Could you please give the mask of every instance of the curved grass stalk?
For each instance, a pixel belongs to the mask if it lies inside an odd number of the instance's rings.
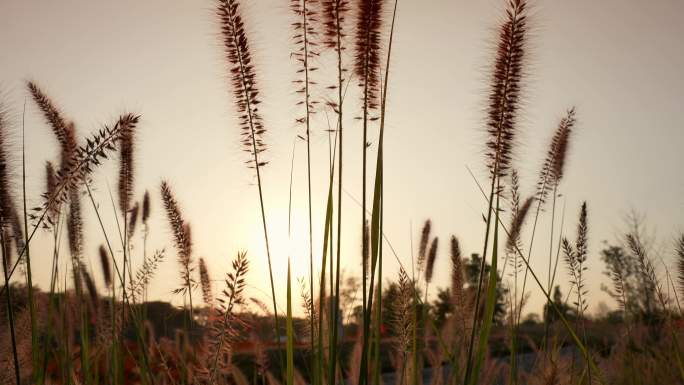
[[[491,329],[496,302],[497,271],[498,249],[498,234],[499,228],[498,224],[500,219],[499,212],[499,203],[500,195],[496,194],[495,218],[493,239],[492,256],[485,306],[485,310],[482,329],[480,332],[480,336],[477,355],[472,373],[470,384],[474,385],[477,384],[481,367],[488,349],[488,342]],[[477,301],[475,306],[480,307]]]
[[[567,331],[587,362],[589,367],[597,376],[599,383],[606,383],[602,373],[594,361],[585,345],[575,332],[573,328],[547,292],[540,280],[530,265],[528,260],[517,245],[514,245],[514,250],[525,265],[530,274],[544,296],[550,303],[553,311],[557,314],[564,327]],[[510,237],[510,233],[500,217],[498,217],[499,224],[506,234],[506,235]],[[487,197],[479,182],[473,177],[474,181],[486,201]]]
[[[374,287],[375,268],[378,267],[378,302],[376,306],[380,309],[382,301],[381,283],[382,277],[382,220],[384,168],[384,139],[386,112],[386,104],[389,81],[389,74],[398,0],[395,0],[388,42],[388,47],[383,86],[381,97],[380,126],[377,157],[370,231],[371,251],[371,265],[369,289],[371,293],[368,297],[368,303],[365,308],[364,319],[364,337],[361,364],[361,369],[359,375],[359,384],[364,385],[368,371],[366,360],[370,319],[370,314],[373,308],[373,298],[372,291]],[[376,348],[374,384],[379,383],[380,357],[379,325],[381,321],[381,310],[378,311],[375,344]],[[364,215],[364,229],[365,227],[365,193],[362,202],[362,208]],[[367,102],[368,92],[366,88],[365,95],[365,108],[369,107]],[[364,186],[365,184],[365,164],[364,166]],[[365,155],[365,142],[364,144],[364,157]]]

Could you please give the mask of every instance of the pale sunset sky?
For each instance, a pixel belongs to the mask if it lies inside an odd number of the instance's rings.
[[[148,189],[153,195],[149,250],[166,247],[166,258],[152,282],[151,296],[181,304],[171,291],[181,285],[176,256],[161,205],[159,185],[164,178],[172,184],[194,237],[194,258],[206,257],[217,293],[237,251],[247,249],[252,268],[247,277],[251,295],[271,304],[255,176],[244,164],[246,157],[239,144],[240,135],[212,1],[191,0],[49,1],[0,0],[0,95],[14,122],[12,133],[16,166],[20,165],[21,114],[26,100],[27,179],[31,206],[39,205],[44,183],[44,163],[58,158],[57,142],[26,90],[25,81],[34,80],[53,98],[83,137],[127,111],[141,114],[136,147],[136,200]],[[632,208],[644,214],[663,263],[672,264],[674,238],[684,230],[684,115],[682,111],[684,96],[684,1],[589,0],[532,2],[529,58],[514,166],[520,170],[524,196],[533,193],[549,140],[565,110],[575,105],[578,123],[571,145],[557,212],[566,207],[564,232],[573,240],[581,201],[588,201],[590,237],[588,284],[592,310],[601,301],[615,305],[599,287],[606,281],[599,255],[604,239],[614,243],[624,228],[623,218]],[[471,168],[481,184],[487,181],[483,152],[486,91],[497,23],[501,20],[504,1],[399,0],[389,88],[385,148],[385,233],[402,262],[408,265],[424,219],[431,218],[440,242],[434,285],[445,287],[449,282],[448,238],[457,234],[465,254],[482,251],[485,203],[466,167]],[[296,63],[292,59],[289,0],[253,0],[241,2],[262,92],[268,162],[263,177],[278,299],[284,305],[287,257],[291,255],[295,277],[308,277],[308,224],[304,143],[298,140],[295,149],[291,237],[287,233],[289,180],[293,142],[302,131],[297,125]],[[361,208],[354,200],[361,196],[361,124],[352,118],[359,115],[358,93],[353,85],[348,97],[345,128],[342,266],[347,274],[360,275]],[[313,177],[314,257],[320,259],[326,194],[329,143],[325,111],[317,113],[312,135]],[[107,184],[116,191],[116,158],[95,172],[96,197],[111,237],[116,229]],[[87,257],[99,282],[101,277],[96,251],[104,239],[89,201],[84,199]],[[45,232],[39,232],[32,255],[38,286],[47,287],[53,242]],[[531,263],[546,283],[550,213],[542,213]],[[384,279],[395,279],[399,265],[386,246]],[[323,57],[316,78],[326,86],[333,73],[328,58]],[[537,286],[527,284],[533,294],[528,310],[539,312],[543,301]],[[134,265],[142,259],[142,238],[134,240]],[[377,127],[371,128],[370,159],[375,159]],[[558,282],[566,293],[569,281],[563,266]],[[321,86],[313,96],[328,97]]]

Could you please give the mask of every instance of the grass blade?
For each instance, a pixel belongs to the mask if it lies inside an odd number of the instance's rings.
[[[294,385],[294,362],[293,358],[294,348],[294,335],[293,326],[292,305],[291,282],[291,275],[290,262],[288,259],[287,286],[287,297],[286,330],[287,339],[286,346],[286,368],[287,378],[286,385]]]
[[[478,349],[472,374],[470,384],[477,385],[480,370],[488,347],[488,341],[493,321],[493,317],[497,298],[496,297],[497,276],[498,244],[499,196],[497,193],[496,197],[497,201],[495,214],[496,220],[494,224],[492,259],[491,264],[485,306],[484,317],[482,327],[480,332]]]

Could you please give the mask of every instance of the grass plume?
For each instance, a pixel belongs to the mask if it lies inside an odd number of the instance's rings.
[[[249,269],[249,263],[245,252],[239,252],[237,256],[232,263],[233,271],[227,274],[225,280],[226,288],[222,292],[222,296],[218,298],[219,304],[217,311],[217,316],[212,325],[212,340],[210,349],[211,353],[210,360],[210,382],[213,383],[218,372],[220,363],[219,358],[223,355],[230,352],[231,345],[229,341],[235,337],[238,324],[240,320],[235,313],[236,307],[244,303],[243,293],[245,286],[245,276]]]
[[[424,224],[421,232],[421,236],[419,244],[417,264],[418,271],[422,271],[424,267],[425,261],[427,257],[428,247],[430,239],[432,225],[431,220],[427,219]]]
[[[87,143],[76,148],[73,162],[65,169],[57,172],[55,187],[51,194],[44,194],[45,202],[43,206],[44,212],[56,212],[58,207],[67,200],[69,192],[75,190],[81,185],[97,166],[109,157],[109,153],[115,150],[122,136],[130,130],[134,130],[139,120],[139,116],[128,113],[121,116],[113,126],[105,126],[85,141]],[[54,218],[49,217],[48,221],[52,223]]]
[[[124,218],[128,214],[131,207],[131,202],[133,193],[134,179],[134,159],[133,155],[134,149],[134,130],[126,130],[121,136],[119,148],[119,155],[120,159],[119,166],[118,194],[119,202],[119,208]]]
[[[111,287],[112,283],[112,273],[111,266],[109,261],[110,257],[106,248],[104,245],[100,245],[98,251],[100,262],[102,272],[104,281],[106,287]]]
[[[577,239],[574,246],[565,238],[562,243],[562,247],[565,261],[571,276],[571,288],[575,291],[577,298],[575,304],[578,309],[578,315],[581,317],[587,306],[586,301],[587,292],[585,286],[584,273],[587,269],[586,264],[588,243],[587,238],[588,229],[587,220],[587,206],[585,201],[581,208],[579,222],[577,232]]]
[[[21,384],[20,365],[18,354],[14,315],[11,288],[9,287],[10,277],[10,266],[13,264],[10,262],[11,250],[9,246],[10,242],[9,232],[11,227],[12,220],[12,216],[16,214],[16,209],[13,203],[13,198],[11,194],[10,168],[7,150],[7,135],[8,123],[4,105],[0,105],[0,245],[2,257],[2,268],[4,275],[4,280],[6,303],[9,331],[11,337],[12,357],[14,366],[15,378],[17,385]]]
[[[432,280],[437,253],[438,247],[438,237],[436,237],[432,240],[427,256],[425,271],[425,282],[429,284]]]
[[[524,77],[524,61],[526,56],[527,6],[525,0],[509,0],[506,12],[506,18],[499,30],[498,43],[493,72],[491,76],[488,99],[487,126],[488,137],[487,144],[488,150],[487,155],[489,168],[492,176],[504,176],[510,165],[516,133],[516,123],[519,113],[521,84]]]
[[[544,203],[549,193],[557,188],[564,174],[564,168],[566,161],[570,136],[576,123],[575,114],[575,108],[573,107],[567,111],[567,115],[562,118],[552,138],[547,154],[547,156],[542,166],[540,178],[538,184],[538,199]]]
[[[206,305],[211,306],[213,302],[213,294],[211,284],[211,280],[209,275],[209,271],[206,265],[204,258],[199,258],[199,266],[200,284],[203,296],[203,300]]]
[[[357,7],[356,26],[354,40],[355,51],[354,56],[354,73],[363,91],[362,101],[364,106],[364,115],[367,115],[368,111],[377,109],[380,105],[380,85],[381,59],[383,16],[383,12],[384,0],[358,0]]]
[[[70,125],[63,117],[61,111],[55,104],[42,90],[35,81],[29,81],[27,84],[28,89],[36,104],[38,105],[46,120],[52,129],[55,136],[63,148],[69,146],[71,141],[73,140]]]
[[[162,199],[168,222],[171,228],[180,267],[182,286],[173,292],[180,293],[184,295],[188,295],[191,312],[192,312],[192,290],[195,285],[193,274],[194,269],[192,257],[192,241],[189,223],[184,220],[178,203],[167,181],[163,181],[160,187]]]
[[[141,218],[144,225],[147,225],[147,222],[149,218],[151,211],[151,207],[150,196],[149,191],[145,191],[145,193],[143,199]]]

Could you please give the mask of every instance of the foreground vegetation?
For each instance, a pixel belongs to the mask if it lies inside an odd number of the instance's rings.
[[[394,382],[399,385],[437,385],[495,383],[592,384],[683,383],[681,312],[678,294],[684,295],[684,235],[672,245],[679,259],[677,277],[657,275],[650,249],[636,220],[618,244],[604,248],[602,254],[612,286],[606,289],[620,307],[594,320],[586,313],[591,295],[585,286],[590,224],[589,204],[582,204],[574,234],[555,224],[566,160],[575,130],[577,111],[570,107],[553,132],[534,195],[523,198],[514,162],[520,110],[528,67],[528,9],[524,0],[509,0],[498,33],[489,80],[485,136],[485,166],[489,170],[487,183],[481,187],[485,209],[482,250],[465,258],[456,235],[446,241],[452,278],[450,288],[438,290],[437,300],[431,303],[429,294],[440,244],[428,220],[422,227],[414,258],[400,258],[383,243],[383,147],[387,96],[390,89],[392,42],[399,3],[386,0],[292,0],[293,58],[299,68],[293,76],[302,114],[294,117],[301,131],[296,134],[306,145],[310,275],[297,283],[287,270],[287,303],[276,303],[262,171],[267,165],[267,125],[261,117],[258,67],[252,57],[245,17],[237,0],[218,0],[215,4],[229,82],[248,169],[255,175],[272,297],[268,305],[248,296],[245,290],[252,255],[238,251],[220,293],[212,292],[211,273],[202,258],[194,259],[191,227],[168,181],[161,182],[158,193],[135,198],[135,140],[140,116],[126,113],[87,138],[79,138],[75,125],[36,82],[27,82],[27,90],[60,145],[60,160],[47,163],[42,206],[27,208],[26,170],[12,168],[7,132],[11,129],[4,110],[0,114],[0,230],[4,278],[1,347],[2,383],[126,384],[261,384],[364,385]],[[350,211],[342,203],[346,117],[357,117],[363,132],[362,153],[362,220],[359,224],[361,277],[341,277],[343,213]],[[182,309],[148,300],[148,288],[160,263],[165,263],[170,250],[147,250],[151,204],[159,199],[168,223],[179,273],[176,295],[184,300]],[[329,178],[321,181],[312,180],[310,134],[319,128],[311,116],[322,111],[336,117],[330,128]],[[92,195],[91,179],[101,163],[118,153],[119,180],[111,212]],[[104,282],[94,282],[83,245],[83,209],[94,211],[105,242],[97,251]],[[327,189],[323,244],[313,244],[312,183],[325,183]],[[531,291],[547,298],[541,322],[522,316]],[[31,255],[32,238],[39,231],[53,235],[54,255]],[[40,291],[32,280],[32,262],[52,265],[48,289]],[[550,232],[548,256],[532,255],[536,232]],[[383,275],[383,259],[396,257],[402,266],[397,277]],[[528,264],[531,258],[549,260],[546,283]],[[116,218],[117,232],[107,232],[101,218],[110,215]],[[294,318],[293,301],[301,296],[304,318]],[[539,217],[551,215],[550,229],[537,228]],[[565,297],[558,285],[563,274],[570,278]],[[135,236],[143,239],[142,249],[131,247]],[[60,260],[70,261],[69,272],[60,271]],[[68,255],[59,251],[62,238],[68,242]],[[336,63],[329,68],[318,68],[323,59]],[[346,90],[361,97],[350,103]],[[314,271],[314,259],[320,260],[321,272]],[[22,199],[13,195],[19,185]]]

